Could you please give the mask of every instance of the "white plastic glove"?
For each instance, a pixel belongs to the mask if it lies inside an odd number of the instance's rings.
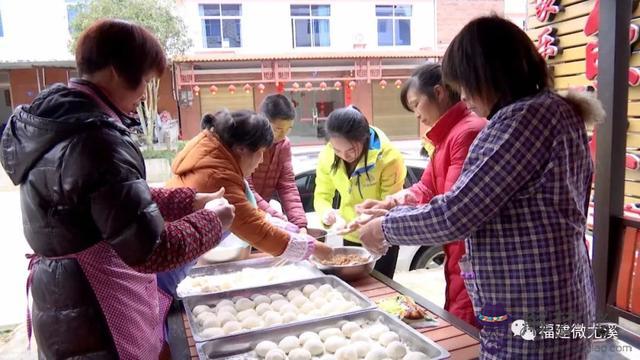
[[[280,255],[281,257],[291,261],[301,261],[306,259],[314,253],[315,247],[315,239],[308,235],[304,234],[290,233],[290,238],[287,247],[284,252]]]
[[[229,228],[233,222],[235,215],[235,207],[228,202],[225,198],[218,198],[205,203],[204,209],[213,211],[221,222],[223,230],[225,230]]]

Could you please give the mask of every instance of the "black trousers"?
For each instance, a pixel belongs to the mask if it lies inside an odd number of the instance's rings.
[[[399,246],[394,245],[389,248],[388,252],[377,261],[374,268],[375,270],[392,279],[394,275],[396,267],[399,250]],[[362,246],[362,244],[345,240],[342,241],[345,246]]]

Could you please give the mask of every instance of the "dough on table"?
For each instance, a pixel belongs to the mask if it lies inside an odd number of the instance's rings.
[[[292,350],[289,354],[289,360],[311,360],[312,356],[310,352],[305,349],[301,348],[297,348]]]
[[[236,301],[235,305],[236,311],[241,312],[249,309],[253,309],[255,306],[254,302],[252,300],[245,298],[241,298]]]
[[[388,331],[388,332],[383,333],[379,336],[378,341],[381,345],[386,346],[390,344],[391,342],[400,340],[398,335],[396,333]]]
[[[311,355],[316,356],[321,355],[325,352],[325,348],[323,343],[322,342],[319,337],[315,338],[310,338],[305,342],[300,341],[303,345],[303,348],[307,350]]]
[[[394,341],[387,345],[386,350],[388,356],[393,359],[400,359],[404,357],[406,355],[407,351],[406,347],[401,343],[398,341]]]
[[[299,337],[299,340],[301,344],[304,344],[311,339],[316,339],[320,341],[321,341],[320,337],[317,333],[309,331],[305,331],[307,332],[303,332]]]
[[[365,355],[365,360],[383,360],[388,358],[387,354],[386,349],[382,348],[375,348],[368,352],[366,356]]]
[[[262,328],[263,326],[263,321],[257,316],[251,316],[242,320],[241,323],[242,327],[246,329],[251,329]]]
[[[202,338],[215,338],[220,337],[225,335],[225,333],[223,329],[219,327],[210,327],[202,330],[200,334]]]
[[[239,322],[235,321],[229,321],[224,324],[222,328],[224,330],[225,334],[231,334],[239,331],[242,330],[242,326]]]
[[[207,312],[212,312],[211,308],[209,306],[205,305],[198,305],[194,307],[192,311],[192,314],[197,317],[200,313]]]
[[[240,312],[236,315],[236,317],[239,321],[243,321],[248,318],[251,317],[258,317],[258,316],[257,312],[253,309],[248,309]]]
[[[225,324],[228,322],[237,320],[235,316],[231,313],[227,312],[222,312],[224,313],[219,313],[217,319],[218,317],[219,322],[224,325]]]
[[[328,337],[324,343],[325,345],[325,349],[327,352],[334,353],[340,348],[347,345],[349,343],[348,342],[344,337],[340,336],[333,335],[329,337]]]
[[[218,308],[217,309],[217,314],[226,313],[230,313],[235,316],[238,312],[236,308],[233,306],[223,306]]]
[[[196,321],[198,324],[198,325],[202,326],[204,322],[205,321],[209,319],[217,319],[218,317],[214,314],[210,312],[203,312],[196,316]]]
[[[348,345],[338,349],[335,354],[336,356],[336,360],[358,360],[358,353],[355,347],[350,345]]]
[[[255,350],[257,354],[261,357],[265,357],[269,351],[276,349],[278,349],[278,345],[275,343],[271,341],[262,341],[256,346]]]
[[[289,305],[289,303],[287,300],[281,299],[279,300],[273,301],[271,304],[271,308],[276,311],[280,311],[281,308],[287,305]]]
[[[294,289],[287,292],[287,296],[286,296],[289,301],[291,301],[294,299],[298,297],[304,297],[304,295],[301,291],[297,289]]]
[[[294,322],[298,320],[298,318],[297,314],[289,312],[283,315],[282,318],[283,323],[289,323]]]
[[[360,325],[354,322],[348,322],[344,324],[343,324],[341,328],[342,334],[348,338],[351,338],[353,334],[361,329]]]
[[[302,290],[303,295],[307,296],[307,297],[312,293],[317,290],[317,287],[315,285],[309,284],[305,286],[304,287]]]
[[[430,357],[420,352],[408,352],[403,358],[403,360],[430,360]]]
[[[294,349],[298,348],[300,345],[298,338],[294,336],[287,336],[280,341],[278,345],[279,348],[286,353],[288,353]]]
[[[280,349],[272,349],[267,354],[266,353],[265,360],[286,360],[287,358],[286,353],[284,352]]]
[[[208,318],[203,321],[202,326],[204,328],[217,328],[221,326],[220,321],[215,317],[211,317],[213,318]]]
[[[257,305],[255,309],[256,313],[261,316],[265,314],[267,312],[272,310],[270,304],[268,303],[262,303],[258,305]]]
[[[353,341],[363,341],[367,342],[371,341],[371,337],[368,334],[367,330],[358,330],[352,334],[351,339]]]

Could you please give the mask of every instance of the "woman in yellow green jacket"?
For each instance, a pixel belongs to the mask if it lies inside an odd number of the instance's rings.
[[[368,199],[380,200],[403,189],[406,173],[406,168],[401,154],[391,143],[387,137],[381,130],[369,125],[365,116],[356,107],[350,106],[332,112],[329,116],[326,125],[329,142],[319,155],[314,196],[314,207],[325,226],[343,226],[357,218],[355,206]],[[377,262],[375,269],[393,278],[398,251],[397,247],[392,249]],[[359,234],[355,231],[344,236],[345,245],[360,245]],[[336,190],[340,195],[340,209],[335,211],[332,206]]]

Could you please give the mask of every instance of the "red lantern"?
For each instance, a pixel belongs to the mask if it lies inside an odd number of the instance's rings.
[[[198,87],[197,85],[193,87],[193,91],[196,96],[199,95],[200,90],[199,85]]]
[[[265,85],[261,84],[259,84],[258,87],[259,93],[262,93],[260,94],[264,93],[265,87]]]
[[[276,89],[277,93],[282,94],[285,92],[284,84],[283,82],[280,82],[276,83]]]
[[[385,88],[387,85],[387,81],[383,79],[383,80],[380,81],[379,84],[381,88],[381,89],[385,89]]]
[[[232,84],[230,85],[229,85],[228,89],[229,93],[234,94],[236,91],[236,87]]]
[[[396,80],[394,84],[395,84],[396,88],[400,89],[399,88],[401,87],[402,83],[402,81],[398,79],[399,80]]]
[[[311,91],[313,87],[313,84],[311,82],[307,82],[305,85],[305,87],[307,91]]]
[[[356,82],[352,80],[353,81],[350,81],[348,85],[349,85],[350,89],[352,89],[353,90],[356,86]]]
[[[327,87],[327,84],[325,82],[321,82],[319,85],[319,86],[321,90],[321,91],[325,91]]]
[[[214,95],[217,93],[218,89],[216,85],[211,85],[209,89],[210,93]]]
[[[243,87],[243,89],[245,92],[246,93],[250,93],[252,89],[251,85],[247,84],[246,83]]]
[[[336,81],[334,84],[335,90],[339,91],[341,89],[342,85],[343,84],[339,81]]]
[[[299,89],[300,85],[296,82],[295,81],[292,85],[293,90],[296,91]]]

